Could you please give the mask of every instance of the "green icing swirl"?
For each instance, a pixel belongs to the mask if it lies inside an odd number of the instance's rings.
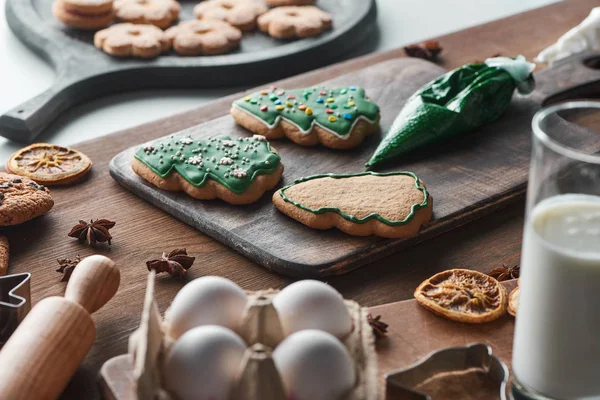
[[[314,122],[340,136],[348,135],[357,119],[363,117],[375,124],[379,119],[379,107],[367,98],[363,88],[351,86],[350,87],[329,89],[322,87],[288,90],[272,87],[267,90],[263,90],[235,101],[234,105],[254,115],[271,127],[278,123],[278,118],[283,118],[295,124],[305,133],[310,131]],[[306,111],[310,109],[312,113]]]
[[[278,192],[284,201],[288,202],[306,211],[316,214],[323,214],[329,212],[335,212],[350,222],[362,224],[367,222],[372,219],[376,219],[384,224],[392,226],[398,226],[405,225],[413,219],[417,211],[428,206],[429,198],[429,193],[425,188],[421,186],[421,181],[413,172],[399,172],[377,173],[369,171],[367,172],[352,174],[323,174],[306,177],[296,180],[294,183],[284,187]],[[389,220],[377,213],[373,213],[363,218],[359,218],[345,213],[336,207],[322,207],[315,210],[301,204],[290,199],[285,195],[285,191],[291,187],[310,180],[328,177],[336,179],[341,179],[359,176],[369,175],[383,177],[397,175],[406,175],[415,179],[415,188],[423,193],[424,199],[422,203],[412,205],[410,214],[403,220],[399,221],[393,221]]]
[[[195,187],[202,187],[210,179],[217,181],[236,194],[242,194],[248,189],[256,177],[261,174],[272,174],[280,164],[280,156],[272,151],[269,143],[260,134],[253,137],[238,138],[234,140],[227,136],[210,137],[201,139],[194,139],[188,136],[172,137],[142,146],[135,152],[135,158],[142,162],[161,178],[167,178],[174,170]]]

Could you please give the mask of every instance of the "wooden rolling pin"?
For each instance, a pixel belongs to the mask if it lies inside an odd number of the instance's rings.
[[[114,262],[107,257],[95,255],[83,259],[75,269],[67,285],[65,297],[49,297],[42,300],[32,309],[0,351],[0,399],[21,400],[34,400],[56,399],[66,387],[79,365],[90,349],[95,339],[96,331],[91,314],[100,308],[113,297],[119,287],[120,273]]]

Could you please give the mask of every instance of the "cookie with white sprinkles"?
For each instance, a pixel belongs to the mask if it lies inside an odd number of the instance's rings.
[[[231,204],[247,204],[255,202],[267,191],[275,187],[281,178],[283,167],[279,156],[262,135],[233,139],[227,136],[221,136],[197,139],[189,137],[172,137],[142,146],[137,150],[131,164],[134,171],[144,179],[161,189],[172,191],[184,191],[192,197],[203,200],[219,198]]]
[[[251,131],[264,136],[268,139],[278,139],[286,136],[295,143],[306,146],[321,144],[327,147],[338,149],[346,149],[356,147],[367,137],[378,130],[380,115],[379,107],[367,97],[363,88],[352,86],[332,89],[320,86],[310,88],[289,90],[273,87],[256,92],[234,102],[230,112],[236,122]]]

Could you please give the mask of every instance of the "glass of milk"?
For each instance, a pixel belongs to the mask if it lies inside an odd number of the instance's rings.
[[[565,103],[543,109],[536,114],[533,120],[533,142],[521,263],[520,298],[516,321],[513,352],[513,380],[512,399],[551,399],[555,400],[578,399],[600,399],[600,123],[600,102],[578,101]]]

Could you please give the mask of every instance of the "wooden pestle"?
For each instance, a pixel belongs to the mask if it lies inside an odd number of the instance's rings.
[[[114,262],[105,256],[93,255],[82,260],[75,269],[67,285],[65,297],[49,297],[42,300],[32,309],[0,351],[0,400],[35,400],[55,399],[62,393],[94,342],[96,333],[94,323],[90,314],[99,309],[115,295],[120,281],[120,273]]]

